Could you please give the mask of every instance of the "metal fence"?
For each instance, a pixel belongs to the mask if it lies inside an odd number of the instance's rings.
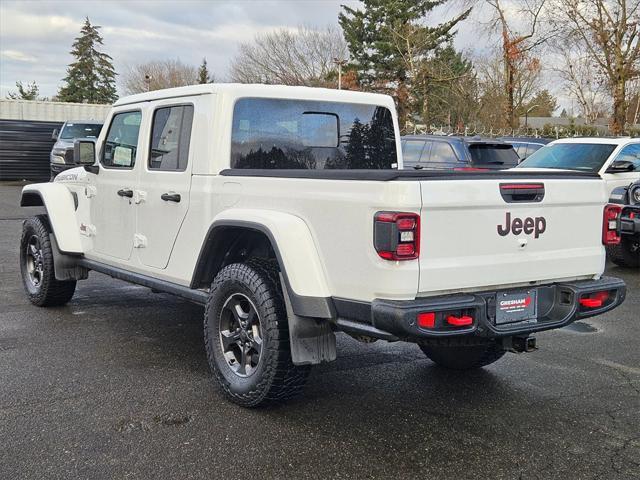
[[[103,105],[59,102],[18,100],[0,99],[0,119],[7,120],[15,120],[54,121],[59,122],[85,120],[91,120],[104,121],[111,105]]]
[[[0,180],[18,180],[47,181],[50,177],[49,154],[54,143],[51,137],[53,129],[58,129],[62,126],[61,122],[28,121],[16,120],[0,120]]]
[[[555,139],[573,137],[600,137],[623,136],[640,137],[640,128],[637,126],[627,128],[625,132],[621,135],[613,135],[607,127],[593,125],[546,125],[541,128],[527,128],[523,127],[514,129],[510,128],[502,128],[478,126],[467,126],[460,128],[449,126],[443,126],[407,125],[402,134],[419,134],[470,136],[492,137],[517,137],[550,138]]]

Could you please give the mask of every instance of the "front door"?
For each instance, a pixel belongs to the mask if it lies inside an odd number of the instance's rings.
[[[131,257],[135,223],[135,209],[133,203],[133,197],[137,176],[136,160],[138,156],[142,115],[141,110],[117,112],[113,114],[100,156],[99,173],[92,178],[94,183],[90,185],[91,207],[91,225],[85,225],[87,233],[94,236],[93,253],[106,257],[127,260]]]
[[[602,173],[602,176],[605,180],[610,194],[613,189],[620,187],[625,187],[640,179],[640,143],[635,143],[633,144],[629,144],[622,148],[615,158],[614,161],[620,160],[629,161],[635,165],[634,171],[614,173]]]
[[[145,157],[144,165],[140,165],[140,172],[135,201],[137,205],[136,238],[137,255],[141,263],[147,266],[162,269],[166,268],[177,236],[189,206],[192,163],[190,156],[191,133],[194,115],[194,106],[200,98],[180,99],[180,103],[165,101],[152,104],[150,136],[144,147],[148,153]]]

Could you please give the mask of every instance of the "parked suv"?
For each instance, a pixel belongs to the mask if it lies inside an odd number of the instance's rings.
[[[82,120],[83,121],[68,121],[63,124],[59,132],[57,129],[52,132],[52,139],[56,141],[50,154],[50,160],[51,180],[60,172],[79,166],[73,162],[73,148],[75,139],[92,138],[98,138],[102,127],[102,122]]]
[[[607,252],[610,259],[619,266],[640,268],[640,180],[627,187],[620,187],[613,190],[609,203],[621,205],[618,217],[618,236],[617,243],[610,244],[607,248]]]
[[[25,220],[19,247],[22,278],[27,298],[37,306],[62,305],[72,299],[77,281],[86,279],[90,270],[180,296],[203,305],[204,343],[209,364],[222,393],[244,407],[287,399],[300,391],[312,365],[337,358],[335,332],[342,331],[362,341],[404,341],[418,344],[426,356],[447,369],[475,369],[499,360],[507,352],[535,351],[535,332],[563,327],[577,320],[607,312],[623,302],[627,290],[623,281],[604,276],[603,220],[608,214],[603,183],[595,173],[541,171],[447,172],[402,170],[399,130],[392,97],[370,93],[267,85],[208,84],[142,93],[121,99],[112,107],[98,140],[76,140],[74,155],[82,166],[57,175],[54,182],[24,186],[20,205],[45,207],[46,214]]]
[[[483,139],[479,137],[466,137],[427,135],[410,135],[402,137],[403,164],[405,169],[456,170],[496,170],[512,168],[518,164],[519,158],[511,144],[495,139]]]

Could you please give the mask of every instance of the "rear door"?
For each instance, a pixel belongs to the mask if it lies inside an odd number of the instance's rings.
[[[189,207],[192,164],[191,136],[193,127],[194,109],[199,97],[163,100],[150,105],[151,126],[149,135],[144,141],[144,155],[134,200],[137,206],[135,245],[140,262],[146,266],[162,269],[166,268],[178,233]]]
[[[535,178],[524,180],[488,179],[434,180],[421,181],[422,200],[419,292],[423,294],[502,286],[589,276],[603,271],[604,264],[603,246],[601,242],[603,207],[606,202],[604,183],[596,178],[563,179]],[[525,196],[512,194],[521,184]],[[537,195],[526,196],[531,191]]]

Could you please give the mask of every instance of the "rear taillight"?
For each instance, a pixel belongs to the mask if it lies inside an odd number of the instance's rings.
[[[374,245],[377,252],[380,257],[387,260],[410,260],[417,259],[419,255],[420,215],[413,213],[387,212],[377,212],[374,218]]]
[[[603,228],[602,243],[605,245],[616,245],[620,243],[621,239],[620,235],[618,233],[618,221],[623,208],[619,205],[613,204],[609,204],[604,207],[603,220]]]

